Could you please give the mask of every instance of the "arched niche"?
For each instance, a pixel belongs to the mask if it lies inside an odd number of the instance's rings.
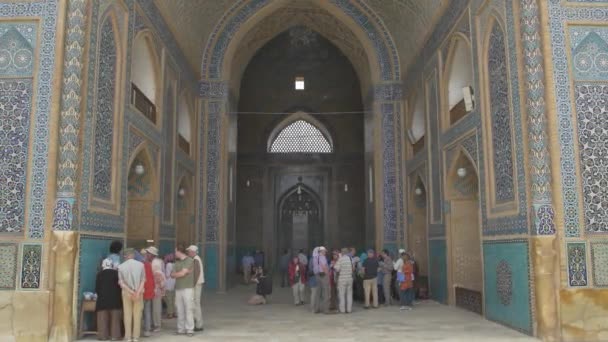
[[[158,55],[155,40],[152,34],[149,30],[142,30],[135,36],[132,48],[131,71],[131,104],[147,118],[155,124],[159,124],[157,107],[160,101],[161,94],[160,69],[160,59]]]
[[[417,264],[418,268],[418,273],[415,282],[415,287],[421,295],[424,291],[428,295],[429,283],[429,274],[428,235],[428,217],[427,204],[428,198],[426,185],[420,172],[414,172],[410,177],[410,205],[408,209],[409,220],[408,225],[408,248]]]
[[[179,98],[177,110],[178,110],[177,124],[178,138],[178,144],[181,149],[188,154],[190,154],[191,146],[192,142],[193,124],[193,106],[191,98],[187,93],[183,93]]]
[[[267,141],[267,152],[272,153],[282,153],[286,151],[290,153],[330,153],[335,151],[333,140],[331,135],[327,128],[318,120],[306,113],[302,112],[296,112],[283,120],[272,130]],[[300,139],[294,140],[294,133],[298,133]]]
[[[491,213],[499,207],[501,214],[515,214],[518,210],[516,200],[518,196],[515,150],[514,119],[512,103],[512,95],[510,79],[511,71],[509,65],[508,42],[504,25],[497,14],[493,14],[489,17],[483,42],[481,82],[482,86],[482,119],[484,131],[484,144],[487,158],[484,157],[486,182],[486,191]]]
[[[92,177],[92,197],[94,205],[98,203],[108,208],[108,203],[118,211],[120,205],[118,199],[120,185],[119,151],[118,147],[121,142],[120,125],[122,114],[123,88],[122,83],[124,72],[124,56],[125,48],[120,30],[121,24],[126,20],[125,9],[117,3],[108,8],[100,20],[98,44],[97,48],[99,53],[95,74],[94,114],[92,135],[93,142]]]
[[[159,187],[157,171],[151,151],[147,147],[147,142],[139,146],[129,164],[127,183],[126,234],[127,245],[131,247],[141,248],[154,242],[158,242],[158,228],[159,218],[155,213],[155,207],[158,201]]]
[[[446,200],[449,204],[449,210],[446,215],[448,250],[448,296],[450,304],[483,315],[483,271],[481,241],[481,226],[479,192],[479,179],[477,170],[474,163],[469,155],[463,148],[459,147],[447,173],[446,190]]]
[[[188,175],[183,175],[179,181],[177,189],[176,214],[176,244],[192,245],[196,240],[196,236],[193,222],[194,200],[194,189],[192,185],[192,176]]]
[[[452,37],[446,63],[445,78],[447,82],[445,86],[448,108],[448,116],[445,120],[446,124],[446,128],[454,124],[465,116],[468,112],[465,103],[464,87],[472,87],[474,83],[473,63],[472,58],[471,45],[469,40],[463,33],[457,33]]]
[[[312,247],[321,245],[325,239],[325,234],[323,220],[323,203],[319,195],[313,190],[304,184],[300,183],[284,193],[280,198],[277,204],[277,225],[276,229],[277,233],[277,253],[285,249],[296,251],[302,249],[309,251]]]
[[[425,95],[423,91],[418,91],[411,96],[408,102],[409,106],[409,113],[407,123],[407,134],[413,150],[413,154],[416,154],[424,148],[426,128],[425,101]]]

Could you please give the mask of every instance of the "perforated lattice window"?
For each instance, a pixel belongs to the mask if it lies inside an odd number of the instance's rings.
[[[280,131],[271,145],[270,150],[271,153],[329,153],[333,152],[333,148],[328,140],[318,128],[306,121],[302,120],[298,120],[290,124]]]

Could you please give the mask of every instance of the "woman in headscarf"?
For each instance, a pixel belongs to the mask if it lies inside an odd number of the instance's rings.
[[[114,262],[109,258],[102,260],[102,270],[97,274],[95,291],[97,295],[96,307],[98,336],[98,340],[106,340],[110,337],[113,341],[121,338],[121,321],[122,303],[121,290],[119,283],[118,271],[114,267]]]

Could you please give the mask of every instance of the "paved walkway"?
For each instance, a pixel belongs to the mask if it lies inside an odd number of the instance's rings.
[[[400,312],[398,306],[385,307],[375,310],[365,310],[356,303],[351,315],[337,314],[333,315],[311,314],[309,305],[297,307],[291,305],[291,291],[287,289],[275,288],[268,305],[262,306],[248,306],[245,302],[254,291],[254,287],[239,286],[225,294],[207,294],[204,299],[205,331],[191,338],[171,335],[175,328],[175,320],[164,321],[163,332],[149,338],[140,339],[141,342],[166,341],[219,341],[234,342],[275,341],[280,342],[303,341],[344,342],[359,341],[369,342],[388,341],[399,341],[412,342],[425,341],[502,342],[539,341],[535,339],[484,319],[475,314],[429,301],[421,302],[412,311]]]

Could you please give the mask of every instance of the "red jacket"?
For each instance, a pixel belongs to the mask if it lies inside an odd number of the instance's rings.
[[[292,286],[295,284],[296,266],[300,265],[299,266],[300,274],[300,282],[305,284],[307,280],[306,273],[307,275],[306,267],[307,266],[300,263],[295,264],[292,262],[290,262],[288,267],[289,285]]]
[[[143,293],[144,300],[150,300],[154,299],[155,295],[155,286],[154,275],[152,269],[151,263],[149,262],[145,262],[144,264],[145,274],[146,278],[144,286],[144,295]]]

